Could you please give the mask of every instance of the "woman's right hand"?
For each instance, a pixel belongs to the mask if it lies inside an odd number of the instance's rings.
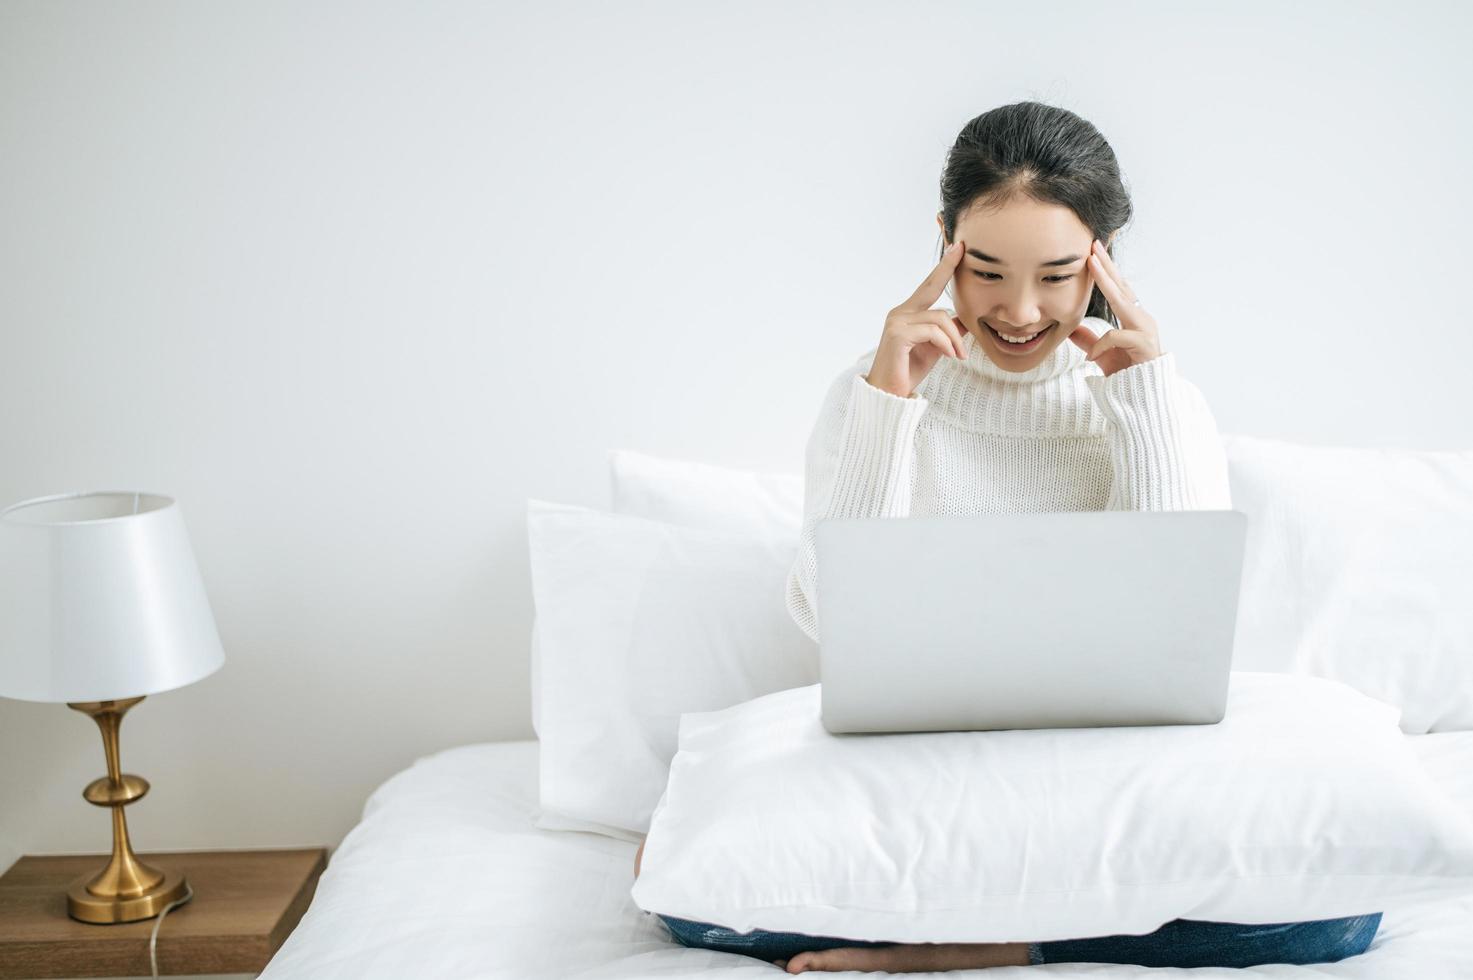
[[[901,397],[910,397],[941,356],[950,356],[962,359],[967,356],[963,344],[964,327],[950,310],[931,308],[953,277],[964,251],[963,242],[957,241],[944,252],[940,261],[909,298],[889,313],[872,366],[865,379],[872,386]]]

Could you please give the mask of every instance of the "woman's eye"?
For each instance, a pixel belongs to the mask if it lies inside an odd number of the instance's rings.
[[[973,270],[975,275],[982,278],[986,281],[994,281],[1002,276],[990,272],[979,270]],[[1056,284],[1064,282],[1075,277],[1071,274],[1069,275],[1056,275],[1044,277],[1046,281]]]

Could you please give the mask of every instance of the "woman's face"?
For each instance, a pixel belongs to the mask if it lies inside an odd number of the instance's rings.
[[[1082,324],[1093,285],[1087,263],[1094,236],[1070,209],[1020,196],[996,210],[971,209],[959,218],[955,235],[966,248],[950,286],[956,315],[974,337],[975,345],[1003,370],[1023,372],[1041,363]],[[1047,331],[1030,343],[1017,346],[999,338],[993,330],[1016,337]]]

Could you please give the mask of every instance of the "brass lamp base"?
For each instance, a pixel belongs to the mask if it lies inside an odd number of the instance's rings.
[[[155,917],[166,907],[186,894],[189,889],[183,874],[176,871],[162,871],[162,880],[149,891],[135,897],[109,896],[95,893],[89,885],[92,875],[82,876],[69,887],[67,895],[67,910],[69,916],[80,921],[100,924],[129,922]],[[152,871],[148,866],[140,864],[140,868]]]
[[[96,805],[112,808],[113,850],[109,863],[101,871],[78,878],[67,888],[67,915],[79,921],[102,924],[130,922],[155,917],[173,902],[191,893],[182,872],[157,869],[140,861],[130,847],[123,807],[147,794],[149,783],[138,775],[120,773],[118,731],[123,713],[144,698],[140,696],[126,699],[89,702],[68,702],[68,706],[92,716],[102,731],[109,775],[95,780],[82,792],[85,799]]]

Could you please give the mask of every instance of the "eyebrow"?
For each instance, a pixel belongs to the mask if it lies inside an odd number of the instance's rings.
[[[977,249],[968,247],[966,253],[981,261],[1006,267],[1007,264],[1000,259],[989,255]],[[1067,265],[1080,260],[1083,256],[1077,255],[1070,255],[1065,257],[1040,263],[1040,267],[1053,267]]]

